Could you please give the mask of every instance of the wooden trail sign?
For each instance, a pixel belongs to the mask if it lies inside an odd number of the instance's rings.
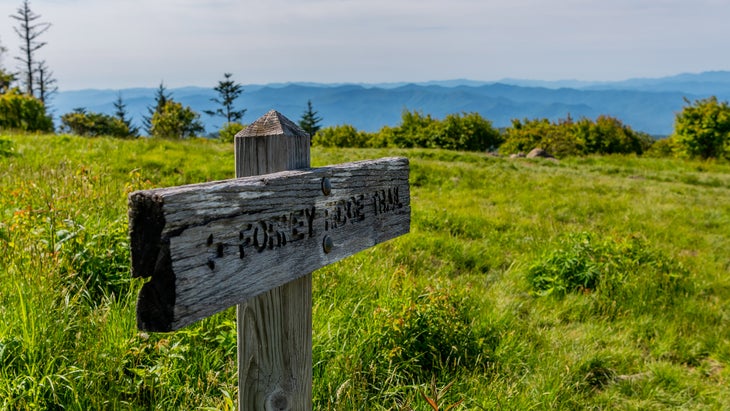
[[[237,179],[130,193],[129,218],[133,277],[151,277],[140,292],[137,307],[138,328],[149,331],[172,331],[237,303],[239,410],[312,410],[311,271],[381,242],[409,232],[410,223],[409,164],[406,158],[388,158],[310,169],[310,138],[299,127],[272,109],[237,135],[235,139]]]
[[[384,158],[305,170],[299,170],[207,183],[134,192],[129,197],[131,247],[133,256],[132,274],[136,277],[153,277],[141,291],[137,307],[139,328],[149,331],[168,331],[175,330],[369,247],[408,232],[410,217],[408,174],[408,161],[404,158]]]

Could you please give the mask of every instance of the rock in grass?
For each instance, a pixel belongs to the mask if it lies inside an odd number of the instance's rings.
[[[526,156],[526,158],[545,158],[554,159],[555,157],[550,154],[546,151],[540,148],[535,148],[529,152]]]

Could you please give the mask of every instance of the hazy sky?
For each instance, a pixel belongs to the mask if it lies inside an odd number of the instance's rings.
[[[156,87],[162,79],[169,88],[188,85],[213,86],[229,71],[238,82],[249,84],[296,81],[333,82],[387,82],[441,80],[461,78],[491,81],[508,77],[541,80],[575,79],[582,80],[619,80],[637,77],[657,77],[682,73],[730,69],[730,0],[280,0],[31,0],[31,9],[53,26],[40,38],[48,43],[37,55],[48,62],[62,90],[94,88]],[[21,5],[21,0],[0,0],[0,43],[8,49],[0,63],[6,68],[15,69],[19,41],[12,28],[17,22],[9,17]]]

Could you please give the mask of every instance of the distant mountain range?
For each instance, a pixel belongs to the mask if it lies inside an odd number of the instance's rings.
[[[635,79],[613,82],[545,81],[506,79],[495,82],[464,80],[437,81],[418,83],[350,84],[291,83],[260,85],[244,85],[244,92],[236,102],[237,108],[247,108],[243,123],[252,121],[273,108],[295,121],[299,121],[309,99],[322,119],[322,126],[350,124],[361,130],[376,131],[385,125],[398,125],[403,110],[415,110],[440,118],[452,113],[478,112],[498,127],[510,126],[512,119],[535,118],[561,119],[569,115],[576,119],[582,117],[594,118],[602,114],[614,116],[635,129],[659,136],[671,134],[675,115],[685,104],[684,98],[692,101],[714,95],[723,100],[730,100],[730,71],[714,71],[659,78]],[[59,92],[52,101],[52,110],[57,117],[81,106],[91,111],[112,114],[114,110],[113,104],[120,92],[134,123],[140,126],[149,106],[153,104],[155,88],[129,88],[120,90],[83,90]],[[223,120],[202,114],[203,110],[215,109],[216,105],[210,100],[217,95],[212,88],[190,87],[170,89],[173,98],[199,112],[208,132],[216,132]]]

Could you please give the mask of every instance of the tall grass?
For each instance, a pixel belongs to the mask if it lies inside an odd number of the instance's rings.
[[[314,166],[389,155],[404,155],[411,159],[413,220],[411,233],[314,272],[314,401],[316,410],[402,410],[461,409],[730,409],[729,377],[730,331],[730,164],[627,157],[572,158],[559,161],[498,159],[487,155],[436,150],[313,150]],[[236,396],[235,319],[231,309],[172,334],[147,334],[136,331],[134,305],[141,282],[129,278],[125,196],[130,190],[228,178],[234,174],[232,146],[203,140],[185,141],[86,139],[67,136],[1,135],[0,160],[0,409],[234,409]]]

